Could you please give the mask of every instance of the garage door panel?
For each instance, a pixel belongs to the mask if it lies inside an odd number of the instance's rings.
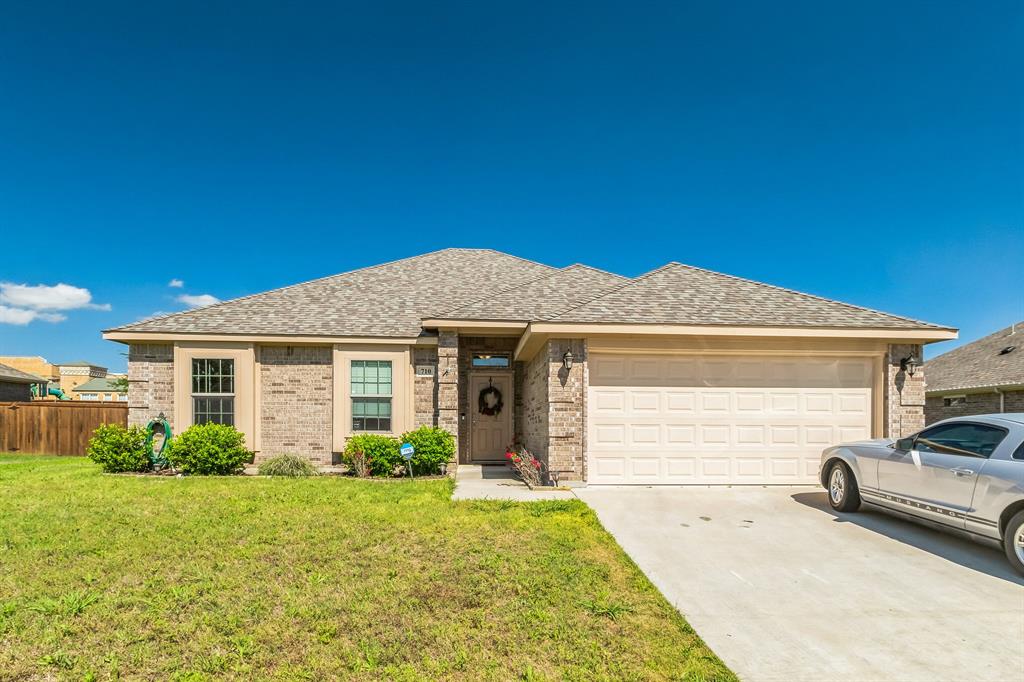
[[[871,360],[856,358],[745,358],[698,356],[607,356],[595,354],[591,362],[588,426],[588,480],[592,483],[794,484],[815,482],[821,449],[835,443],[871,437]]]

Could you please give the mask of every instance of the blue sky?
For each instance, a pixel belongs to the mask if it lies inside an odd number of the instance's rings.
[[[101,340],[99,330],[188,306],[179,296],[229,298],[447,246],[491,247],[556,265],[582,262],[631,276],[675,260],[961,328],[967,341],[1024,317],[1024,87],[1024,7],[1019,3],[324,3],[99,3],[5,5],[0,30],[0,267],[0,354],[42,354],[52,361],[83,358],[124,369],[123,346]]]

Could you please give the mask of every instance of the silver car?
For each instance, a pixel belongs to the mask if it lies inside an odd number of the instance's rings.
[[[857,442],[827,448],[822,455],[819,478],[827,490],[830,507],[841,512],[854,512],[864,503],[907,515],[930,524],[967,534],[975,539],[1000,545],[1014,568],[1024,576],[1024,413],[970,416],[941,421],[912,436],[897,440],[883,439]]]

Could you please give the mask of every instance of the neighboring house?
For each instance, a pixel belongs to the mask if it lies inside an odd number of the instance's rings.
[[[60,381],[60,372],[58,367],[40,356],[0,356],[0,363],[27,373],[32,374],[43,379],[55,387],[59,385]]]
[[[84,399],[82,394],[77,391],[78,387],[95,379],[102,379],[108,376],[107,368],[82,360],[57,364],[60,375],[60,388],[68,395],[75,399]]]
[[[1024,412],[1024,321],[938,356],[925,364],[926,382],[926,422],[930,423],[951,417],[1008,412]]]
[[[235,424],[261,459],[279,452],[295,452],[322,464],[335,460],[352,434],[366,432],[398,434],[421,425],[439,425],[457,436],[458,463],[501,462],[507,445],[516,439],[537,455],[559,480],[633,484],[726,483],[815,483],[821,449],[835,442],[912,433],[924,425],[924,372],[912,371],[925,343],[955,338],[957,330],[675,263],[631,279],[581,265],[556,268],[490,250],[447,249],[107,330],[104,338],[129,344],[129,422],[139,425],[164,412],[177,433],[193,423],[211,421]]]
[[[41,377],[22,371],[4,364],[0,364],[0,401],[27,401],[32,399],[32,384],[45,384],[46,380]]]
[[[126,402],[128,398],[127,391],[119,385],[117,376],[112,375],[104,378],[93,378],[73,388],[77,400],[92,401],[113,401]]]

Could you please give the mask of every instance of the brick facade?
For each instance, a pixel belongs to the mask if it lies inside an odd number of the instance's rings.
[[[521,414],[515,422],[516,440],[547,465],[548,461],[549,416],[548,401],[548,380],[549,368],[547,352],[538,352],[532,359],[525,363],[517,363],[520,367],[517,391],[521,406]]]
[[[1024,390],[1006,391],[1001,400],[999,393],[993,391],[982,393],[960,393],[966,398],[966,403],[946,406],[943,400],[950,395],[957,395],[952,393],[942,396],[930,396],[926,397],[925,411],[926,423],[930,424],[948,418],[984,414],[1024,412]]]
[[[883,437],[892,438],[899,438],[910,435],[925,427],[925,383],[924,368],[918,367],[913,377],[900,369],[901,360],[913,354],[920,362],[922,355],[922,346],[911,344],[891,344],[888,349],[884,364],[885,378],[883,401]]]
[[[260,460],[284,453],[300,455],[317,464],[332,464],[333,380],[333,351],[331,346],[264,346],[259,349],[260,367],[259,384],[261,388],[259,417],[261,426]]]
[[[413,351],[414,372],[421,367],[433,367],[434,376],[421,376],[417,374],[414,378],[414,429],[423,426],[436,426],[438,422],[438,385],[437,381],[438,353],[437,348],[429,347],[415,347]]]
[[[129,425],[145,425],[162,412],[174,430],[174,352],[172,344],[130,344],[128,360],[128,421]]]
[[[460,450],[459,425],[459,338],[456,332],[440,331],[437,352],[438,362],[435,380],[437,385],[437,426],[445,429],[456,438],[455,449],[457,461]],[[457,468],[458,462],[449,463],[448,471],[453,474]]]
[[[552,477],[560,481],[585,481],[586,396],[588,376],[587,345],[584,339],[560,339],[548,341],[546,350],[548,373],[548,440],[547,465]],[[571,370],[566,370],[563,363],[563,356],[569,349],[573,354],[573,365]]]

